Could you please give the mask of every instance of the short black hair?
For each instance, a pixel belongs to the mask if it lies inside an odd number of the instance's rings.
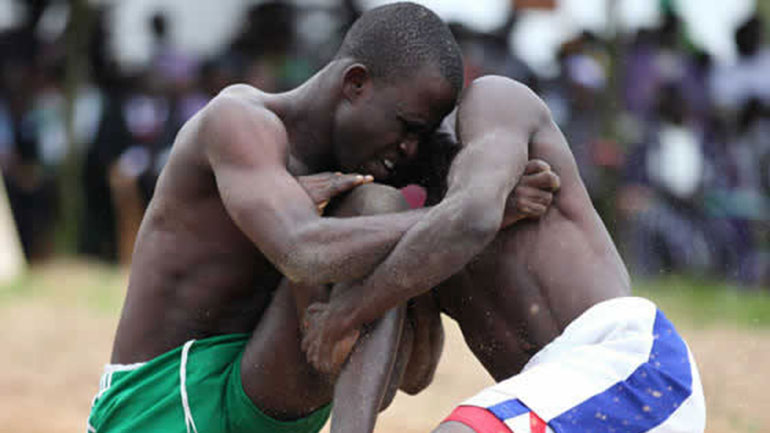
[[[459,94],[463,86],[464,77],[461,51],[448,27],[436,14],[426,7],[410,2],[398,2],[369,10],[356,20],[348,31],[336,56],[337,59],[350,57],[366,66],[374,78],[381,78],[388,82],[394,82],[398,78],[404,78],[427,65],[437,67],[440,73],[450,84],[455,94]]]
[[[430,135],[422,138],[419,144],[416,157],[400,165],[392,177],[388,179],[388,184],[398,188],[404,187],[410,184],[416,184],[423,187],[427,193],[426,205],[433,205],[439,202],[447,192],[447,179],[452,162],[461,149],[461,147],[454,134],[454,123],[445,121]],[[446,116],[450,118],[452,114]]]

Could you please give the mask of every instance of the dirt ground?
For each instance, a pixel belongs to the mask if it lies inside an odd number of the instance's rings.
[[[66,287],[82,287],[82,281],[71,277],[72,273],[62,271],[48,278],[61,284],[62,289],[54,294],[11,295],[0,298],[0,335],[0,432],[57,433],[85,431],[85,423],[92,397],[96,390],[102,366],[108,359],[111,341],[117,321],[116,307],[94,307],[91,302],[81,302],[84,294]],[[706,394],[708,409],[708,432],[770,432],[770,367],[770,329],[719,328],[696,329],[685,327],[682,331],[698,361]],[[447,336],[446,350],[433,385],[420,396],[399,395],[393,405],[380,419],[377,432],[420,433],[429,432],[456,404],[492,382],[465,347],[458,329],[451,321],[445,321]]]

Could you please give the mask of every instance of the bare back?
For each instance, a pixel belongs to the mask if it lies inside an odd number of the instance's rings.
[[[548,162],[561,179],[561,189],[554,197],[552,206],[541,220],[520,222],[499,232],[492,243],[460,272],[445,282],[437,292],[442,309],[458,321],[470,348],[497,381],[518,373],[531,356],[561,333],[567,325],[589,307],[605,299],[626,295],[630,292],[630,283],[627,271],[604,225],[595,210],[579,175],[575,161],[563,136],[551,119],[533,130],[528,147],[529,158],[538,158]],[[517,110],[538,109],[523,98],[507,102]],[[480,86],[475,90],[483,100],[494,101],[493,97],[483,94],[491,89]]]

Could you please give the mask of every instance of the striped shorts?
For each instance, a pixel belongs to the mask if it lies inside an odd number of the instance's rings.
[[[484,390],[461,404],[445,421],[461,422],[479,433],[606,433],[699,433],[705,430],[705,404],[702,386],[695,361],[687,345],[661,311],[651,302],[643,298],[627,297],[601,302],[585,312],[569,325],[561,335],[535,355],[519,374]]]

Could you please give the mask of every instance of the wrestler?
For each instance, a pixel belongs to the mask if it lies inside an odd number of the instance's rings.
[[[474,82],[463,94],[456,116],[456,141],[462,149],[453,161],[446,182],[446,195],[425,217],[412,226],[372,273],[358,281],[338,285],[330,302],[313,304],[308,308],[303,346],[313,364],[322,370],[332,368],[340,359],[338,339],[381,315],[384,310],[432,289],[438,307],[458,322],[469,347],[498,384],[467,400],[435,430],[440,433],[559,432],[702,432],[705,425],[704,397],[698,371],[689,349],[665,316],[648,300],[632,297],[628,272],[587,193],[568,145],[543,102],[524,85],[503,77],[484,77]],[[529,158],[543,159],[561,178],[561,187],[543,218],[506,227],[506,200],[521,175]]]
[[[300,288],[359,278],[372,270],[377,261],[370,258],[373,251],[386,252],[425,211],[349,218],[321,217],[316,210],[328,197],[314,201],[297,177],[325,172],[360,173],[384,182],[399,165],[415,155],[420,137],[431,132],[454,106],[464,80],[460,50],[445,24],[432,11],[412,3],[397,3],[366,12],[353,24],[335,58],[304,84],[286,93],[269,94],[244,84],[227,88],[181,128],[141,225],[135,245],[126,298],[114,342],[112,354],[89,418],[89,430],[100,432],[181,431],[272,431],[315,432],[328,418],[332,381],[316,373],[296,374],[306,366],[286,363],[280,372],[261,367],[275,360],[277,343],[262,330],[275,326],[266,312],[272,303],[290,308],[283,293],[275,291],[284,276]],[[317,182],[333,184],[335,193],[372,180],[363,176],[330,174],[328,179],[303,178],[308,190]],[[390,370],[380,368],[371,379],[379,390]],[[404,314],[390,323],[390,336],[400,333]],[[304,379],[307,393],[286,393]],[[279,342],[300,349],[297,340]]]

